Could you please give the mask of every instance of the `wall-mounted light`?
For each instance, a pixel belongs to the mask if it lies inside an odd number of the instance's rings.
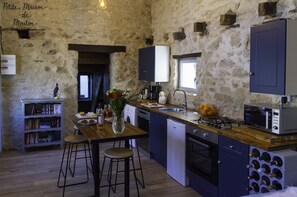
[[[180,41],[186,38],[186,36],[184,32],[184,28],[181,27],[181,29],[180,27],[178,32],[173,32],[173,39],[176,40]]]
[[[199,35],[202,36],[208,33],[207,28],[206,30],[207,24],[204,20],[203,22],[195,22],[194,25],[194,32],[199,32]]]
[[[276,7],[277,1],[273,2],[267,2],[259,3],[258,6],[258,15],[261,16],[268,16],[272,17],[276,15],[277,9],[277,5]]]
[[[98,4],[101,9],[106,9],[107,8],[107,4],[106,0],[98,0]]]

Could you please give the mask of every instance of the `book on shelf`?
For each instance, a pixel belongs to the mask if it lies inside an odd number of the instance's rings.
[[[41,134],[37,132],[38,133],[29,133],[25,135],[25,144],[30,144],[43,143],[47,143],[52,142],[56,139],[55,138],[53,133],[49,134],[49,133],[41,135]]]

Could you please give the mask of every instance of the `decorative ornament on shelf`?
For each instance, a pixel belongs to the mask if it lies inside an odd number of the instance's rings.
[[[159,94],[159,96],[158,103],[162,105],[166,104],[167,100],[165,92],[161,91]]]
[[[107,4],[106,0],[98,0],[98,4],[101,9],[106,9],[107,8]]]
[[[118,135],[123,133],[125,128],[125,125],[123,113],[125,106],[133,96],[134,95],[130,95],[130,89],[124,90],[126,91],[115,88],[111,88],[113,89],[108,90],[106,94],[107,96],[107,100],[111,107],[111,108],[113,111],[114,119],[113,117],[112,128],[114,133]]]
[[[53,95],[54,99],[58,99],[59,97],[58,92],[59,90],[58,83],[56,83],[56,86],[53,91]]]

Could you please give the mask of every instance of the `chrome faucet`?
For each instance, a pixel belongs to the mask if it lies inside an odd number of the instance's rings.
[[[177,91],[180,91],[184,93],[184,105],[183,103],[184,112],[187,112],[187,105],[186,92],[184,90],[176,89],[173,94],[173,98],[175,94]]]

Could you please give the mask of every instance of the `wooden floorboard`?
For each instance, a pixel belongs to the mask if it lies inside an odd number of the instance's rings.
[[[5,152],[0,155],[0,197],[53,197],[62,196],[62,190],[57,187],[58,172],[62,155],[62,150],[57,149],[53,150],[34,151],[22,153],[11,151]],[[141,154],[141,157],[143,168],[146,187],[145,189],[140,188],[140,197],[147,197],[202,197],[190,188],[182,186],[169,176],[166,172],[166,170],[153,160],[151,160]],[[93,184],[92,177],[90,174],[90,181],[85,184],[70,187],[66,188],[65,196],[74,197],[87,197],[93,195]],[[76,171],[77,179],[81,180],[85,178],[86,173],[82,159],[77,164],[77,169]],[[130,184],[131,192],[131,196],[137,196],[135,184],[132,174]],[[110,196],[121,197],[123,196],[123,186],[121,185],[117,187],[117,192]],[[103,149],[108,148],[112,145],[107,143],[100,145],[100,150],[105,150]],[[102,196],[107,196],[107,188],[103,188],[101,191]],[[106,169],[103,174],[104,176],[106,173]]]

